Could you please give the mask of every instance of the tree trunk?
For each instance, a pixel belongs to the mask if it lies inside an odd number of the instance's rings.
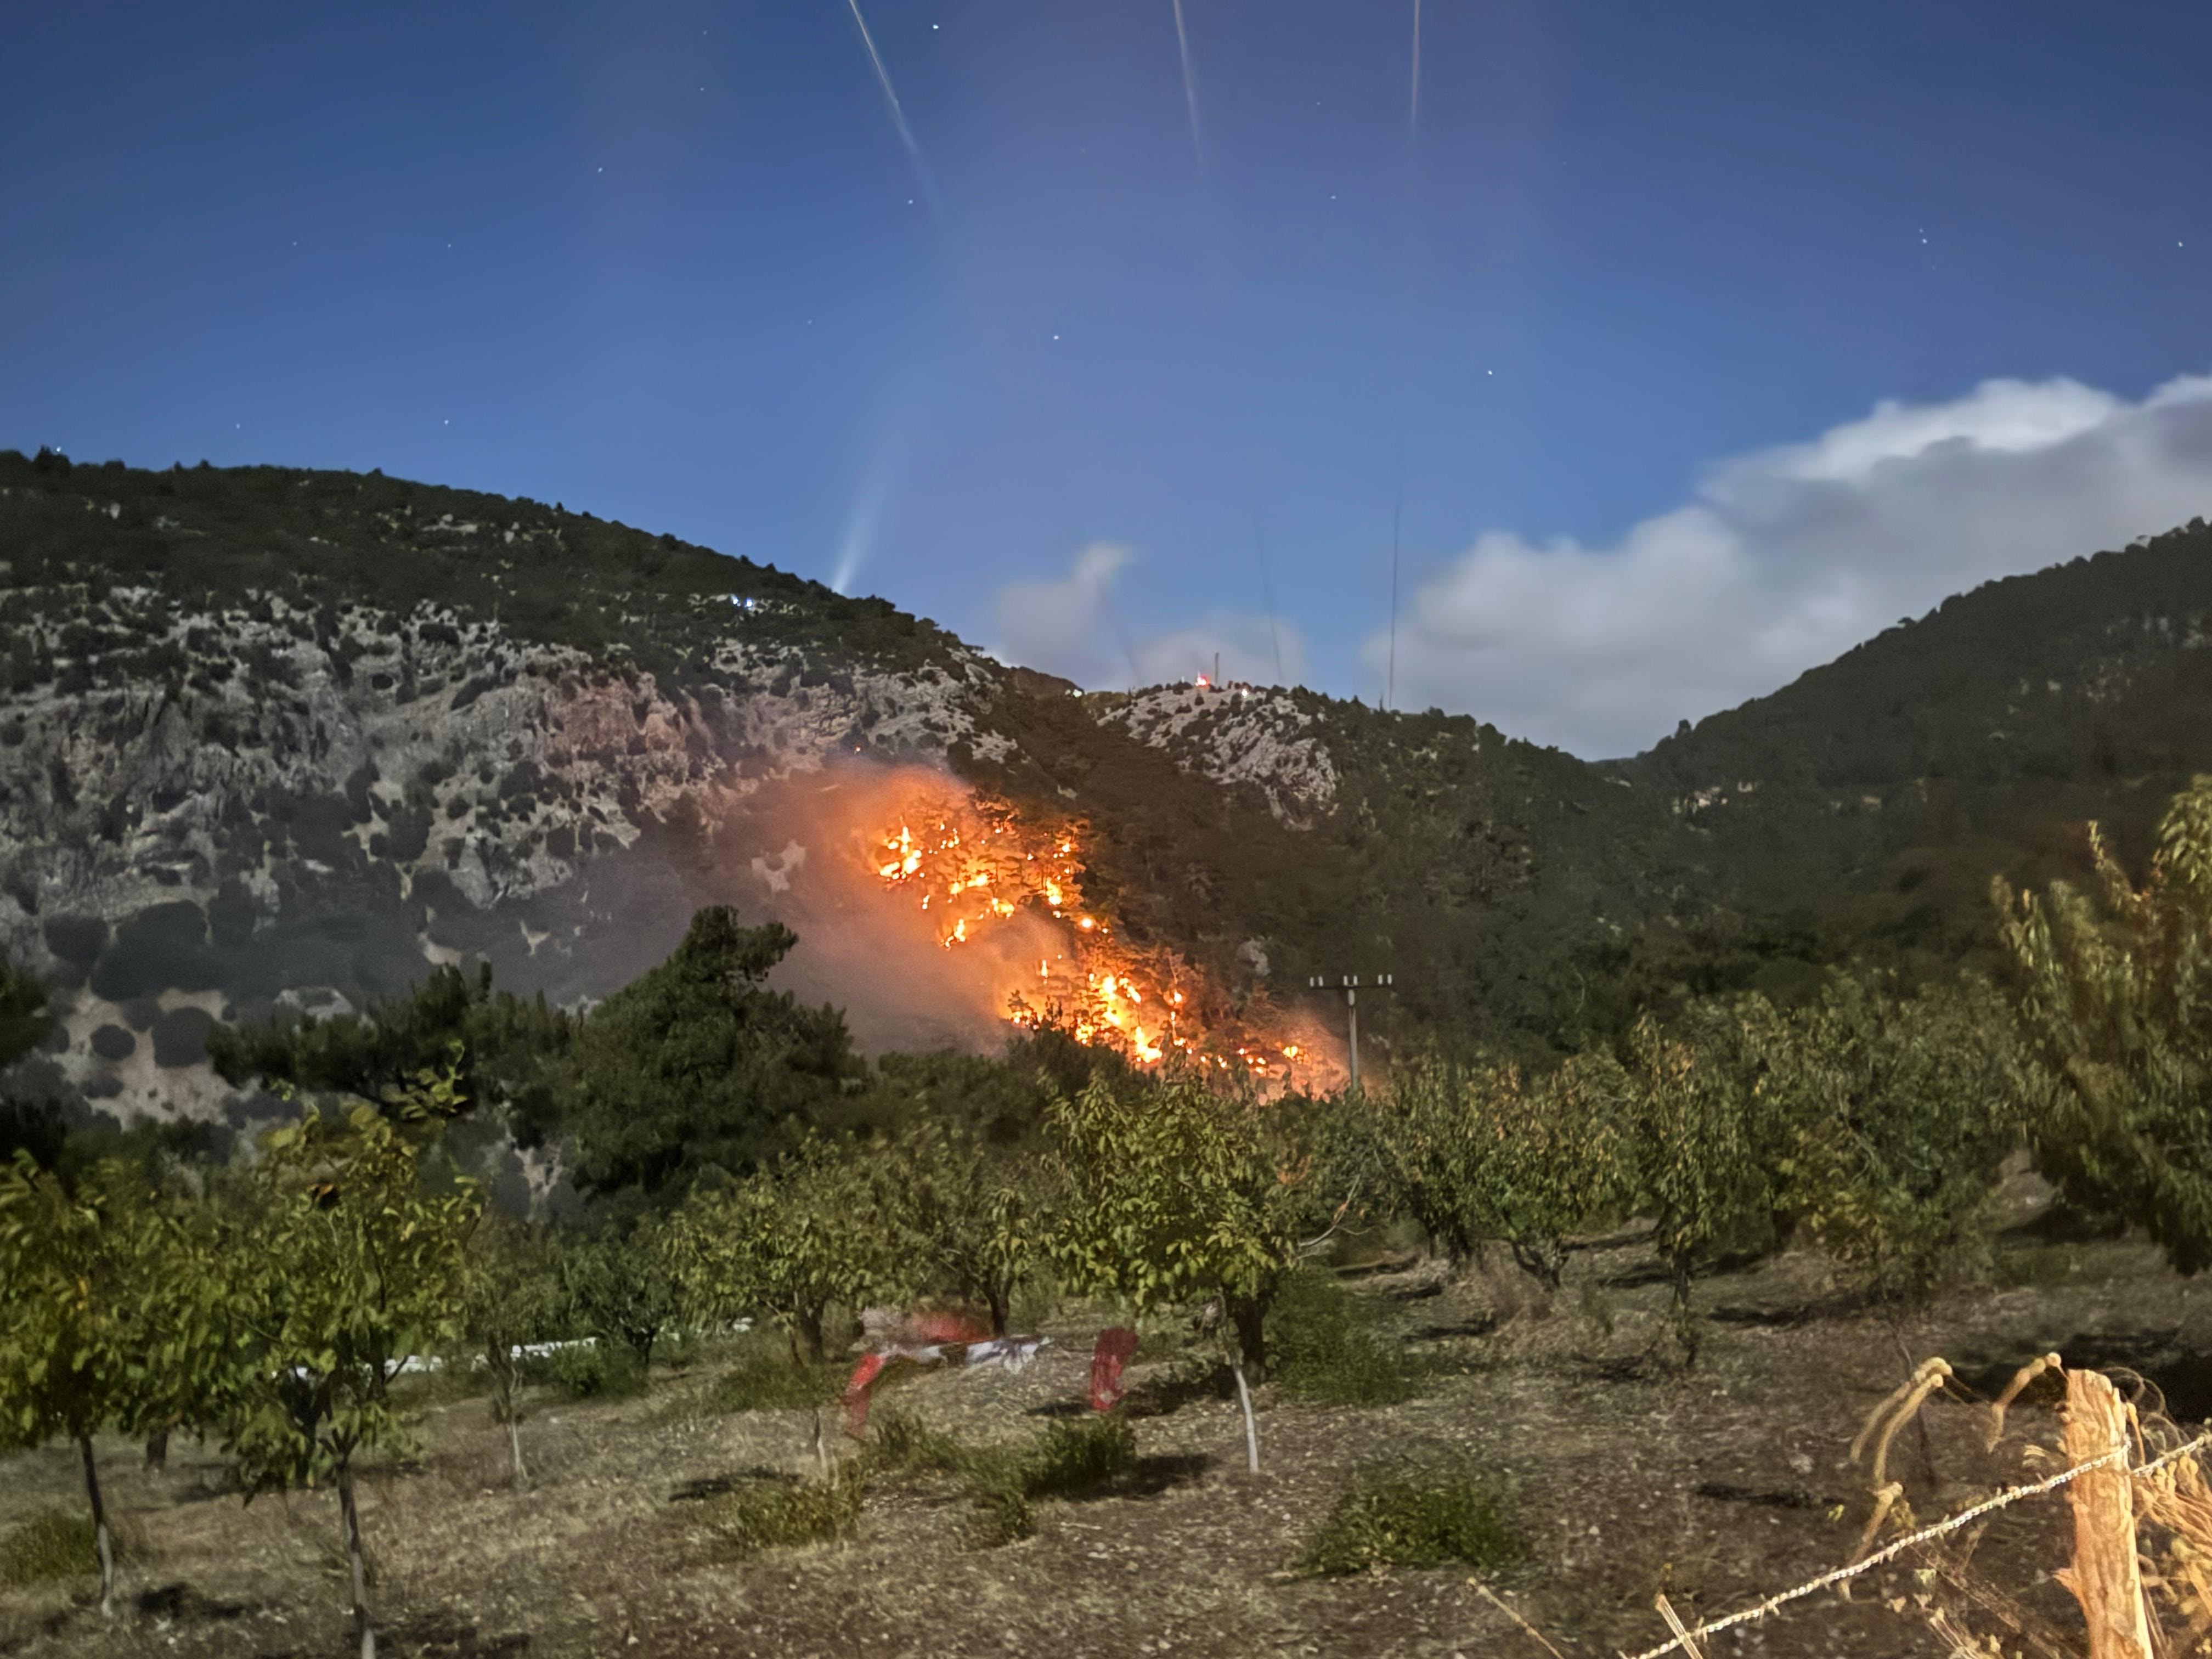
[[[349,1460],[338,1465],[337,1481],[343,1528],[349,1566],[355,1626],[359,1642],[360,1659],[375,1659],[376,1644],[367,1601],[367,1572],[362,1542]]]
[[[805,1358],[816,1364],[823,1363],[826,1358],[823,1328],[825,1310],[820,1308],[800,1310],[795,1316],[795,1335],[804,1345]]]
[[[1549,1237],[1524,1241],[1510,1241],[1510,1249],[1516,1261],[1522,1270],[1540,1281],[1547,1290],[1557,1293],[1561,1288],[1567,1253],[1563,1241]]]
[[[1672,1294],[1668,1323],[1680,1351],[1684,1369],[1694,1367],[1698,1353],[1699,1333],[1692,1309],[1692,1281],[1690,1261],[1686,1255],[1667,1258]]]
[[[113,1547],[106,1522],[102,1495],[97,1475],[94,1449],[89,1436],[78,1436],[86,1488],[94,1527],[96,1548],[100,1569],[100,1611],[103,1617],[112,1617],[115,1580]]]
[[[1676,1318],[1686,1320],[1689,1317],[1693,1285],[1691,1260],[1686,1254],[1667,1254],[1665,1260],[1670,1286],[1672,1310]]]
[[[170,1430],[164,1428],[155,1431],[148,1436],[144,1446],[144,1467],[149,1473],[156,1474],[165,1473]]]
[[[1265,1382],[1267,1374],[1267,1364],[1264,1304],[1256,1297],[1224,1295],[1224,1300],[1233,1333],[1241,1366],[1254,1381]]]
[[[2069,1371],[2063,1444],[2069,1465],[2079,1465],[2118,1450],[2122,1457],[2074,1480],[2069,1490],[2075,1534],[2072,1565],[2054,1576],[2080,1602],[2087,1628],[2089,1659],[2151,1659],[2153,1649],[2139,1567],[2131,1474],[2127,1464],[2130,1434],[2126,1411],[2108,1378],[2094,1370]]]
[[[1260,1467],[1256,1425],[1244,1369],[1241,1363],[1232,1362],[1232,1371],[1237,1386],[1245,1433],[1248,1457],[1248,1474],[1257,1475]]]
[[[518,1491],[527,1486],[527,1476],[520,1440],[517,1396],[519,1383],[519,1367],[513,1357],[512,1349],[502,1345],[494,1349],[489,1356],[494,1386],[493,1401],[495,1420],[504,1420],[509,1430],[513,1484]]]
[[[991,1334],[994,1337],[1004,1337],[1008,1334],[1010,1314],[1010,1293],[1003,1287],[994,1286],[985,1291],[991,1327]]]

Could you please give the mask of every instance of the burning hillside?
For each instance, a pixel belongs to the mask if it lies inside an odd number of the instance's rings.
[[[1012,923],[1048,918],[1057,925],[1021,982],[1005,988],[1005,1017],[1018,1026],[1056,1026],[1082,1042],[1113,1048],[1140,1066],[1177,1058],[1218,1073],[1242,1073],[1279,1084],[1316,1080],[1313,1037],[1292,1037],[1280,1012],[1257,999],[1240,1005],[1171,949],[1130,941],[1084,896],[1083,824],[1073,819],[1048,823],[1025,817],[1006,801],[969,793],[948,782],[915,788],[887,821],[870,854],[875,875],[885,886],[910,898],[945,951],[960,951]]]

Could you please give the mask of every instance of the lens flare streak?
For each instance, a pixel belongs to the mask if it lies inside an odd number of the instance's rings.
[[[1172,0],[1173,10],[1183,88],[1195,160],[1202,169],[1205,159],[1194,70],[1182,0]]]
[[[848,0],[848,5],[884,98],[891,121],[915,171],[922,192],[935,211],[934,187],[926,158],[908,123],[884,59],[877,47],[858,0]]]

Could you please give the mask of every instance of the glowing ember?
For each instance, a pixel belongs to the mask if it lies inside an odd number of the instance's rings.
[[[1256,1023],[1276,1024],[1264,1006],[1239,1008],[1171,950],[1133,945],[1119,935],[1110,919],[1080,907],[1083,874],[1077,832],[1062,824],[1042,828],[1023,821],[1005,801],[955,797],[948,791],[942,800],[915,800],[896,827],[883,833],[870,866],[886,886],[914,890],[918,909],[932,917],[940,946],[957,949],[1024,911],[1050,917],[1068,929],[1056,953],[1037,959],[1035,980],[1006,996],[1006,1018],[1022,1028],[1058,1027],[1081,1042],[1113,1048],[1138,1065],[1152,1066],[1174,1056],[1212,1073],[1285,1081],[1314,1059],[1307,1047],[1250,1029]]]

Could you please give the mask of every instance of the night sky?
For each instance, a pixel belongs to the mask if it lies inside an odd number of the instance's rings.
[[[880,594],[1008,656],[1103,686],[1188,675],[1221,650],[1231,672],[1462,711],[1587,755],[1620,753],[1793,675],[1952,591],[2212,514],[2212,166],[2203,112],[2212,9],[2191,5],[1421,3],[1416,116],[1413,0],[1183,0],[1188,83],[1173,0],[862,0],[909,149],[847,0],[738,4],[122,4],[11,7],[0,63],[0,445],[149,465],[207,460],[353,468],[542,498]],[[1395,657],[1390,630],[1393,519],[1401,560]]]

